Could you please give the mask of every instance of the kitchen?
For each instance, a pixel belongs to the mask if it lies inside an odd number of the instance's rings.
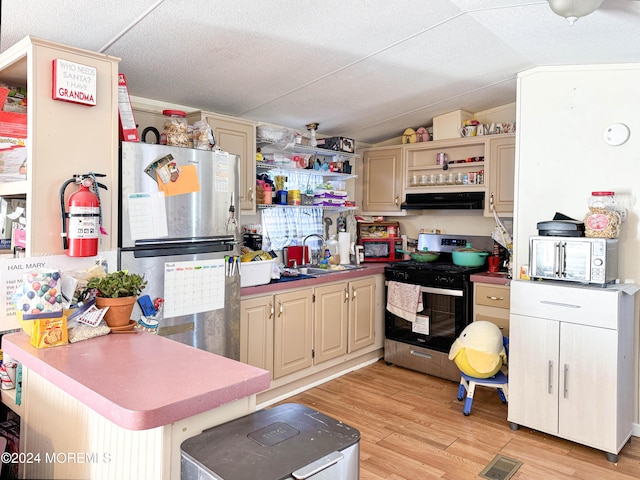
[[[422,220],[418,219],[401,218],[402,230],[414,239],[421,228],[439,228],[446,232],[457,233],[460,225],[465,225],[465,233],[475,235],[486,235],[493,229],[494,221],[489,217],[484,217],[480,215],[474,215],[428,214]],[[600,144],[592,145],[587,142],[583,143],[584,138],[580,137],[574,143],[584,147],[578,147],[577,153],[575,149],[568,151],[569,147],[558,137],[559,131],[564,130],[563,126],[554,128],[544,132],[556,141],[548,143],[556,147],[559,151],[545,151],[543,155],[548,158],[557,158],[553,155],[560,155],[564,158],[578,156],[582,158],[591,158],[595,155],[591,151],[598,151],[598,157],[605,159],[611,155],[611,147],[600,146]],[[551,211],[547,211],[543,214],[535,215],[534,220],[527,221],[529,230],[535,230],[535,222],[541,218],[546,219],[557,210],[574,217],[579,218],[585,213],[587,196],[592,190],[602,188],[598,181],[593,183],[597,183],[577,192],[574,199],[564,197],[554,199],[553,208],[546,207]],[[633,269],[637,262],[635,258],[635,249],[628,247],[636,236],[633,227],[628,227],[633,224],[633,216],[630,216],[631,223],[627,224],[623,230],[621,238],[623,245],[627,245],[624,258],[629,259],[620,266],[621,278],[632,280],[638,277]],[[607,169],[603,174],[609,174],[612,178],[600,177],[607,182],[607,187],[621,192],[628,191],[633,199],[638,195],[633,191],[634,187],[618,183],[623,180],[615,176],[617,169]],[[616,121],[625,121],[634,131],[634,124],[626,110],[614,111],[602,116],[611,117],[617,117],[610,120],[606,124]],[[586,135],[587,130],[592,131],[597,130],[597,136],[594,132],[590,138],[596,139],[601,137],[601,130],[605,127],[599,123],[590,127],[585,126],[580,131]],[[556,196],[553,191],[546,191],[543,198],[551,202]],[[630,171],[632,167],[625,163],[621,163],[620,169],[626,169]],[[536,180],[536,186],[548,185],[545,180]],[[569,172],[565,176],[572,179],[576,178],[574,172]],[[620,109],[632,107],[623,107],[625,102],[614,101],[615,104],[621,105]],[[528,262],[516,260],[516,265],[525,264]],[[597,97],[607,98],[599,91]],[[620,148],[626,151],[630,143]],[[561,169],[565,164],[553,165]],[[539,125],[536,125],[536,131],[540,132]],[[451,111],[456,110],[457,106],[449,109]],[[585,121],[581,119],[581,125],[585,125]],[[520,238],[516,231],[516,241]],[[529,236],[532,232],[527,232],[525,238]],[[540,203],[531,204],[532,208]],[[527,198],[539,198],[536,196],[530,196]],[[482,107],[474,111],[482,111]],[[55,232],[57,227],[50,229]],[[520,129],[522,123],[518,123]],[[629,210],[635,212],[634,208]],[[516,256],[518,250],[516,246]]]

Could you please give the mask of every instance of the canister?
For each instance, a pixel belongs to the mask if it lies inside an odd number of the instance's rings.
[[[301,194],[300,190],[289,190],[288,193],[288,204],[291,205],[301,205]]]

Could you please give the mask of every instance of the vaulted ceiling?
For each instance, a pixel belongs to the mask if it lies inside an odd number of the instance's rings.
[[[475,112],[516,101],[516,76],[519,71],[543,65],[640,62],[640,2],[629,0],[605,0],[599,9],[572,25],[552,12],[546,0],[315,0],[275,0],[263,3],[252,0],[2,0],[0,50],[7,48],[28,34],[121,58],[120,69],[126,76],[132,95],[304,130],[307,123],[319,122],[319,134],[347,136],[366,143],[376,143],[400,135],[408,127],[430,126],[434,116],[460,109]]]

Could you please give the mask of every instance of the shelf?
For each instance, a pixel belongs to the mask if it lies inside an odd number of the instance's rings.
[[[486,184],[485,183],[481,184],[460,184],[430,185],[411,185],[405,188],[408,192],[413,193],[424,193],[427,191],[431,192],[438,191],[484,191],[486,188]]]
[[[23,195],[27,194],[28,183],[25,179],[24,181],[17,181],[4,183],[0,183],[0,196]]]
[[[472,169],[477,166],[484,168],[485,162],[463,162],[459,163],[450,163],[446,171],[454,169]],[[443,165],[429,165],[427,166],[413,166],[407,167],[407,171],[411,172],[414,171],[445,171],[443,168]]]
[[[280,208],[291,209],[297,209],[308,208],[321,209],[327,211],[332,211],[336,212],[349,211],[357,210],[357,207],[336,206],[334,207],[315,205],[291,205],[269,204],[257,204],[258,209]]]
[[[0,392],[0,399],[2,402],[4,404],[18,415],[21,416],[22,414],[22,409],[21,405],[16,405],[16,389],[2,390]]]
[[[358,155],[354,153],[350,153],[337,151],[315,147],[300,145],[297,144],[292,146],[288,146],[284,148],[280,147],[279,144],[273,142],[257,139],[256,142],[257,147],[262,148],[271,148],[274,150],[293,153],[312,154],[323,156],[339,157],[340,159],[345,160],[356,158]]]
[[[287,173],[293,173],[321,176],[327,178],[334,178],[342,180],[347,180],[353,178],[357,178],[357,175],[353,174],[347,174],[320,170],[299,168],[282,166],[257,162],[256,167],[257,169],[264,170]]]

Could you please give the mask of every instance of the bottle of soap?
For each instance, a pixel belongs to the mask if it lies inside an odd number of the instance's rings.
[[[339,243],[335,235],[332,235],[327,243],[329,250],[330,254],[329,263],[332,265],[339,265],[340,263],[339,247]]]

